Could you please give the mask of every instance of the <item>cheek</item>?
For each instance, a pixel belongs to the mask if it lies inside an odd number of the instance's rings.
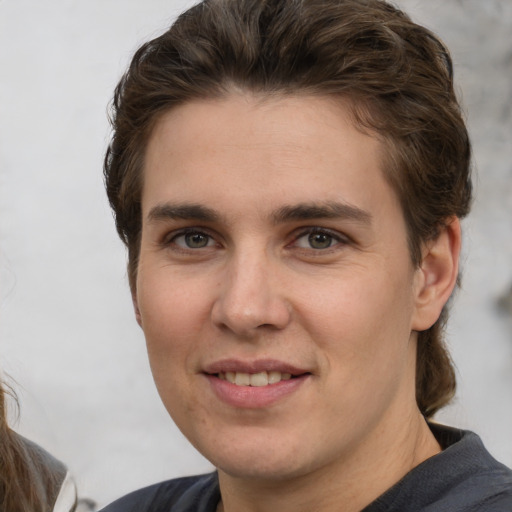
[[[190,387],[190,376],[194,373],[193,354],[197,352],[197,344],[204,321],[203,317],[204,303],[200,295],[194,287],[182,286],[177,279],[155,278],[144,274],[139,276],[137,297],[148,354],[149,361],[154,380],[162,401],[172,417],[180,426],[197,406],[196,399]]]
[[[302,319],[305,328],[324,352],[330,366],[349,366],[354,370],[368,371],[368,367],[374,366],[378,372],[406,351],[411,333],[412,296],[409,279],[391,279],[392,273],[382,272],[359,272],[324,284],[320,292],[304,296],[298,307],[299,311],[298,318]]]
[[[208,300],[201,289],[188,283],[183,283],[178,279],[173,279],[160,273],[155,276],[146,274],[139,274],[137,294],[137,300],[151,364],[154,369],[171,365],[175,367],[183,364],[183,360],[193,348],[199,333],[204,326],[209,314]]]
[[[409,320],[412,310],[412,301],[411,282],[405,279],[399,280],[393,280],[391,276],[384,271],[377,273],[366,271],[334,278],[323,283],[322,287],[317,290],[310,286],[308,294],[304,294],[300,299],[298,307],[304,312],[303,317],[307,317],[312,323],[326,328],[330,325],[338,329],[341,334],[348,329],[357,329],[363,332],[370,331],[378,325],[382,329],[398,327]]]
[[[207,302],[204,283],[181,279],[170,272],[166,272],[164,267],[161,272],[140,272],[137,283],[137,300],[144,328],[150,327],[153,331],[156,326],[171,327],[175,331],[185,327],[188,322],[194,323],[192,320],[194,316],[199,316],[205,307]]]

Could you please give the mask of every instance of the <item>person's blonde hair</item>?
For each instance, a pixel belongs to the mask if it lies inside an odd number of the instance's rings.
[[[48,470],[41,460],[33,456],[23,439],[9,428],[7,417],[7,403],[6,396],[10,395],[15,402],[17,397],[14,392],[0,383],[0,512],[47,512],[53,508],[52,495],[60,483],[56,475]]]

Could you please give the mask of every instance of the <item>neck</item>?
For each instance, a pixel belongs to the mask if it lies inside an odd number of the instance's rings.
[[[219,478],[222,498],[217,512],[235,512],[241,510],[248,512],[309,512],[313,510],[320,512],[358,512],[373,501],[391,487],[416,466],[440,451],[440,447],[421,415],[417,412],[406,421],[395,422],[387,433],[382,431],[375,432],[374,441],[328,466],[317,469],[307,473],[276,481],[253,480],[230,476],[219,470]],[[390,441],[383,444],[383,438]]]

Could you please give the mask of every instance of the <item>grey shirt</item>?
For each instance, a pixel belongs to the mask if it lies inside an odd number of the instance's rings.
[[[368,506],[361,512],[512,512],[512,471],[497,461],[489,454],[476,434],[470,432],[434,424],[430,424],[430,428],[443,449],[441,453],[428,459],[411,471],[401,480]],[[215,512],[220,496],[217,473],[206,475],[181,478],[167,481],[139,490],[120,499],[105,508],[102,512]]]
[[[11,432],[16,438],[23,453],[31,479],[32,483],[37,489],[38,495],[43,497],[45,501],[52,507],[50,512],[71,512],[75,509],[76,503],[76,491],[74,483],[69,474],[65,465],[37,444],[12,431]],[[0,512],[4,512],[1,508]]]

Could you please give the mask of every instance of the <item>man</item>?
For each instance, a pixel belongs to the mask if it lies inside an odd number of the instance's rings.
[[[455,388],[454,372],[441,337],[447,302],[457,282],[461,236],[459,220],[467,214],[471,202],[470,143],[453,90],[451,58],[436,37],[387,3],[375,0],[213,0],[200,3],[182,15],[164,35],[140,47],[116,91],[113,108],[114,135],[105,160],[106,185],[120,235],[128,247],[130,282],[137,320],[145,333],[153,377],[166,408],[188,440],[217,467],[215,474],[169,481],[128,495],[105,509],[111,511],[377,511],[508,510],[512,505],[512,473],[489,456],[476,435],[427,422],[451,398]]]

